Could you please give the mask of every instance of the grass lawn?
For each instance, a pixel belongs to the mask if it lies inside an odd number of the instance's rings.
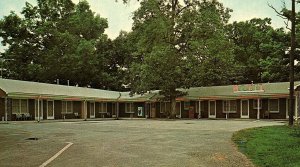
[[[267,167],[300,167],[300,126],[297,131],[296,128],[291,128],[287,126],[271,126],[269,127],[265,127],[249,129],[243,130],[235,133],[232,138],[234,142],[238,145],[239,150],[250,158],[256,166]]]

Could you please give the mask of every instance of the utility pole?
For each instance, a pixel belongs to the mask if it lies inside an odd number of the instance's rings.
[[[291,42],[290,59],[290,74],[289,72],[290,85],[289,94],[290,98],[289,115],[289,126],[292,126],[294,122],[294,114],[295,110],[294,91],[294,64],[295,46],[295,0],[292,0],[292,6],[291,23]]]

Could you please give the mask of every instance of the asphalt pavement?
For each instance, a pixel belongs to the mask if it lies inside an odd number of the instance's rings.
[[[253,166],[251,162],[242,154],[238,151],[231,140],[232,134],[236,131],[247,128],[276,125],[282,125],[282,122],[274,121],[234,120],[178,120],[174,121],[162,120],[111,120],[107,121],[89,121],[53,122],[49,121],[44,123],[28,122],[11,122],[8,124],[0,124],[0,166],[40,166],[56,154],[57,156],[45,166],[61,167],[100,166],[112,167],[119,166],[129,167],[152,166],[178,166],[228,167]],[[68,143],[73,143],[69,147],[57,155]]]

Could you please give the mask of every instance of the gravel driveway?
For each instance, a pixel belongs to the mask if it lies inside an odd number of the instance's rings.
[[[178,120],[174,121],[158,120],[122,120],[112,121],[87,121],[65,122],[36,123],[32,122],[18,122],[7,124],[0,124],[0,166],[38,166],[42,164],[59,151],[69,142],[74,143],[47,166],[57,166],[62,167],[73,166],[122,166],[126,167],[155,166],[201,166],[205,167],[214,166],[218,167],[223,166],[227,167],[232,166],[252,166],[249,160],[242,154],[238,152],[231,141],[231,137],[234,132],[241,129],[261,126],[280,125],[284,123],[271,121],[231,120]],[[37,140],[24,140],[31,137],[39,139]]]

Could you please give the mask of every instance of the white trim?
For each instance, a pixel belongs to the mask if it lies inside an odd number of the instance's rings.
[[[54,111],[54,100],[47,100],[47,119],[54,119],[55,112]],[[49,102],[52,102],[53,114],[54,115],[50,117],[48,114],[49,108]]]
[[[290,99],[288,98],[286,98],[286,117],[288,120],[289,116],[289,103]],[[294,116],[295,118],[297,110],[297,106],[296,97],[295,99],[295,105],[294,103],[295,107],[295,111]]]
[[[241,111],[240,109],[241,112],[241,118],[249,118],[249,111],[250,110],[249,99],[245,100],[246,99],[241,99],[240,103],[240,107]],[[243,104],[242,106],[243,102],[243,101],[247,101],[247,111],[248,109],[247,113],[248,113],[247,115],[243,115],[242,112],[243,114]]]
[[[209,118],[216,118],[216,104],[216,100],[209,100],[208,103],[209,103],[208,106],[208,112]],[[210,106],[211,108],[210,103],[213,102],[215,103],[215,105],[214,109],[215,107],[214,112],[215,114],[213,115],[209,114],[211,113],[210,110]]]
[[[90,108],[89,106],[90,112],[90,118],[95,118],[95,102],[90,102]],[[93,107],[93,115],[91,114],[91,110]]]
[[[35,115],[34,116],[35,120],[39,120],[38,118],[38,114],[39,116],[41,121],[43,118],[43,100],[41,99],[36,99],[35,102]],[[37,106],[37,102],[41,103],[40,104],[40,105]],[[40,111],[40,115],[38,113],[38,109]]]
[[[83,119],[85,119],[86,121],[87,117],[87,102],[85,99],[83,102]]]
[[[279,113],[280,106],[278,105],[280,105],[279,100],[278,98],[272,98],[268,99],[268,111],[271,113]],[[278,106],[277,110],[270,110],[270,100],[277,100]]]
[[[255,103],[256,101],[257,103],[257,99],[253,99],[253,109],[262,109],[262,101],[263,100],[259,99],[260,101],[259,104],[258,102],[256,106]],[[258,106],[259,106],[259,107],[258,108]]]

